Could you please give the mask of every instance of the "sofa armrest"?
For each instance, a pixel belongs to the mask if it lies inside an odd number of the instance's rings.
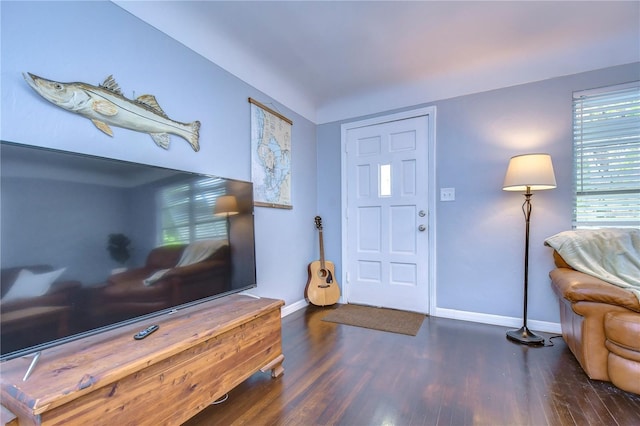
[[[590,275],[568,268],[556,268],[549,273],[555,290],[559,297],[562,297],[573,303],[581,301],[594,302],[620,306],[636,312],[640,312],[640,301],[632,292],[599,279]]]
[[[228,266],[227,262],[218,260],[207,260],[189,265],[173,268],[166,273],[163,279],[172,277],[179,278],[183,277],[187,278],[192,275],[214,272],[217,270],[226,271]]]
[[[140,268],[136,269],[129,270],[111,275],[107,280],[108,284],[113,285],[117,285],[122,283],[126,283],[132,281],[141,281],[151,276],[157,270],[149,268]]]

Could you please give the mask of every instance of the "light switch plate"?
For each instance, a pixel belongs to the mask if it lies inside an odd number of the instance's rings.
[[[441,195],[440,196],[440,201],[455,201],[455,188],[441,188],[440,191]]]

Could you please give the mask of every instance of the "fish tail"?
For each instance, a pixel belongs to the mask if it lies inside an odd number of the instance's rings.
[[[201,124],[200,121],[194,121],[188,125],[190,128],[191,133],[191,137],[189,139],[189,143],[195,152],[198,152],[200,148],[199,143],[199,132]]]

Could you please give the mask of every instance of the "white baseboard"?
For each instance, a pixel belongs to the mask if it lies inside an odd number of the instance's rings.
[[[496,315],[457,310],[442,308],[436,308],[436,312],[431,316],[453,319],[475,322],[493,325],[498,325],[507,327],[520,328],[522,325],[522,318],[500,316]],[[532,320],[527,320],[527,325],[530,330],[550,333],[561,334],[561,328],[560,323]]]
[[[304,299],[302,299],[292,304],[284,306],[281,311],[281,317],[285,317],[301,309],[303,309],[308,306],[308,302]]]
[[[306,307],[308,303],[305,298],[300,300],[289,305],[285,305],[281,310],[281,316],[282,318],[295,312]],[[244,291],[239,293],[240,294],[256,298],[260,298],[260,296],[255,295],[248,291]]]
[[[431,314],[432,316],[480,323],[492,325],[496,325],[515,328],[520,328],[522,325],[522,318],[500,316],[491,314],[480,313],[450,309],[442,308],[436,308],[436,312]],[[532,320],[528,320],[527,325],[531,330],[550,333],[561,334],[561,328],[560,323]],[[304,298],[294,303],[283,307],[280,316],[284,317],[308,306],[308,303]]]

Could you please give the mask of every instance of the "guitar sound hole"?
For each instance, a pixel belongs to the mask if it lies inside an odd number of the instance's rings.
[[[318,271],[318,275],[320,278],[324,278],[327,277],[328,273],[327,270],[322,269]]]

